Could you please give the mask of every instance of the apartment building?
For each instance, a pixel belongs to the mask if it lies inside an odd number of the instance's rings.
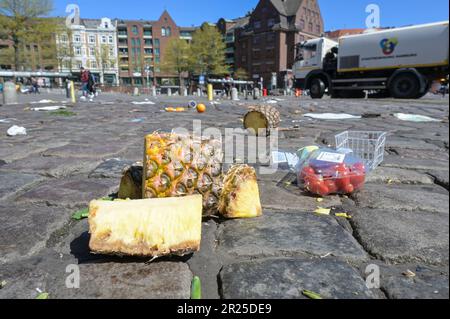
[[[167,11],[164,11],[158,20],[154,21],[132,20],[117,20],[117,34],[120,84],[124,85],[143,86],[159,85],[178,85],[178,76],[163,71],[161,66],[164,60],[164,56],[165,50],[170,40],[174,38],[180,38],[190,42],[196,29],[192,27],[179,27]]]
[[[275,74],[277,79],[276,83],[278,87],[283,87],[286,75],[290,72],[295,61],[295,47],[297,43],[305,40],[319,37],[323,34],[324,24],[319,5],[317,0],[261,0],[253,12],[248,18],[248,22],[240,26],[234,31],[235,37],[235,67],[244,69],[256,80],[263,78],[265,87],[270,87]]]
[[[118,55],[117,44],[117,27],[114,21],[108,18],[100,19],[80,19],[80,23],[71,25],[68,32],[57,35],[56,39],[59,70],[61,72],[68,72],[74,74],[78,74],[81,67],[88,68],[96,77],[101,84],[118,85],[119,81]]]
[[[231,73],[237,70],[236,63],[236,31],[243,27],[249,23],[249,17],[244,17],[242,18],[232,19],[232,20],[221,18],[217,23],[217,27],[222,34],[226,45],[226,52],[225,50],[226,57],[225,61]]]
[[[51,45],[45,47],[45,51],[40,45],[33,43],[28,43],[26,44],[22,44],[20,48],[20,67],[16,71],[23,71],[27,72],[34,71],[51,71],[57,68],[54,57],[52,57],[53,53]],[[16,68],[14,64],[14,57],[13,42],[10,40],[0,40],[0,70],[16,70]]]

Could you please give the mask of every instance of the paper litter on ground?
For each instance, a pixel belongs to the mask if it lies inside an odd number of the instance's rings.
[[[412,114],[397,113],[393,115],[400,120],[404,121],[417,122],[441,122],[441,120],[436,119],[426,116],[414,114]]]
[[[335,113],[309,113],[302,115],[305,117],[322,120],[343,120],[356,119],[360,119],[363,117],[342,113],[339,114]]]
[[[142,101],[144,102],[133,101],[132,104],[137,105],[155,105],[155,103],[150,101]]]
[[[30,104],[45,104],[56,103],[56,102],[52,100],[47,100],[45,99],[43,100],[30,102]]]
[[[66,106],[48,106],[50,107],[45,107],[33,108],[29,109],[32,111],[54,111],[62,109],[66,109]]]
[[[7,134],[9,136],[26,135],[27,135],[27,133],[26,128],[22,127],[20,127],[15,125],[8,129]]]

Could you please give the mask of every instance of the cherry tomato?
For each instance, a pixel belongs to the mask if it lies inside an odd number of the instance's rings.
[[[359,190],[360,189],[364,186],[365,182],[365,175],[359,172],[354,172],[355,175],[350,178],[350,181],[352,185],[353,185],[355,190]],[[362,175],[359,175],[360,174]]]
[[[361,172],[359,173],[365,174],[366,172],[366,168],[364,164],[364,163],[360,162],[362,163],[357,163],[352,166],[352,171]]]
[[[303,168],[300,174],[300,181],[304,181],[306,177],[313,176],[315,175],[315,172],[313,168],[309,166],[307,166]]]
[[[324,181],[316,175],[312,175],[305,178],[305,188],[312,193],[315,194],[322,196],[328,196],[329,194],[329,190]]]
[[[326,180],[325,179],[325,184],[328,188],[329,192],[329,194],[334,194],[338,193],[338,188],[334,180],[330,179]]]
[[[343,190],[344,193],[347,194],[352,194],[355,190],[354,186],[351,184],[347,184],[345,188]]]

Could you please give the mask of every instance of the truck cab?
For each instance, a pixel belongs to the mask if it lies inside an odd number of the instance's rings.
[[[338,48],[338,43],[329,39],[323,37],[306,41],[305,41],[297,45],[296,60],[294,67],[295,78],[301,82],[303,82],[311,71],[318,70],[322,70],[324,67],[324,62],[325,58],[329,52],[331,52],[332,48]]]

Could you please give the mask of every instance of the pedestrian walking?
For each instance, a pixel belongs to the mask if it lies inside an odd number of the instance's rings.
[[[83,67],[81,67],[80,70],[81,74],[82,90],[83,97],[87,97],[89,92],[89,82],[90,80],[89,71]]]

